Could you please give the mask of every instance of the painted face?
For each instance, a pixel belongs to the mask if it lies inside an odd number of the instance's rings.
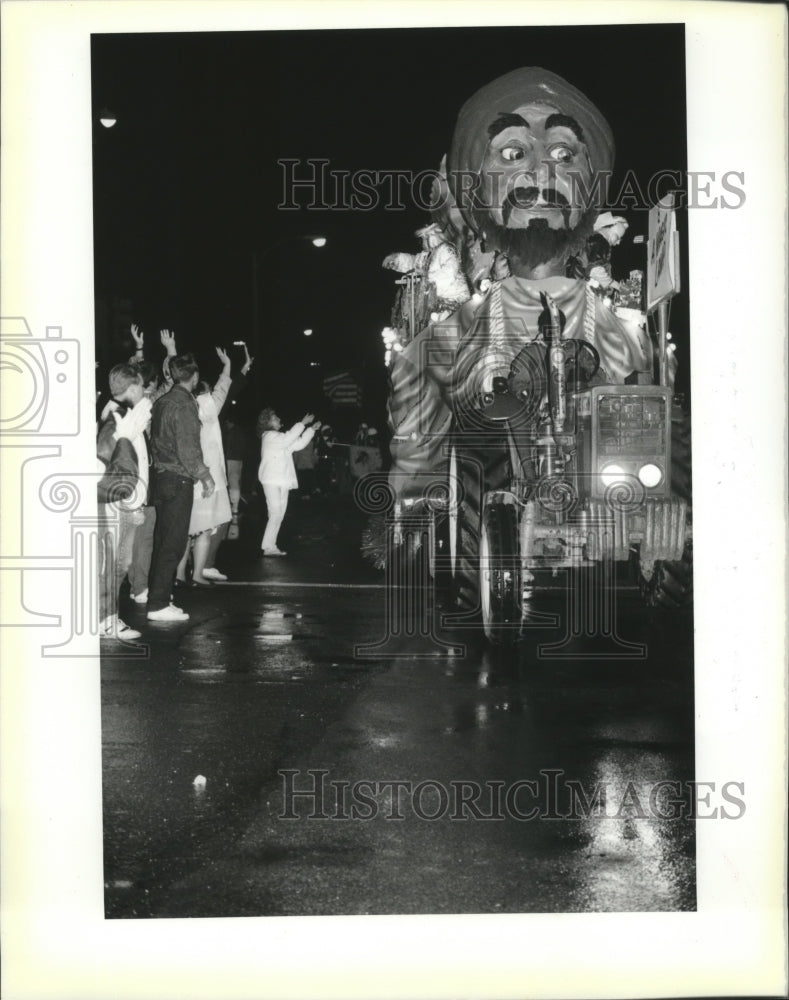
[[[489,142],[480,172],[481,183],[475,215],[479,218],[486,215],[495,228],[524,229],[533,226],[555,230],[572,230],[580,223],[588,207],[583,196],[591,188],[592,172],[582,129],[575,120],[548,104],[530,103],[517,108],[514,113],[502,114],[492,120],[488,128]]]

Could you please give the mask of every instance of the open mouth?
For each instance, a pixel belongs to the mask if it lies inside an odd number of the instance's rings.
[[[547,213],[559,211],[569,216],[569,203],[559,192],[551,190],[542,190],[531,187],[517,187],[508,193],[504,200],[502,207],[502,216],[505,227],[507,225],[514,210],[527,210],[533,213]]]

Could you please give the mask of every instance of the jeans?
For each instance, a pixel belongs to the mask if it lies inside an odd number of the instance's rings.
[[[135,534],[142,515],[140,511],[114,510],[110,505],[98,503],[100,537],[99,542],[99,624],[111,617],[117,615],[119,590],[131,562]]]
[[[152,557],[148,581],[148,611],[161,610],[169,605],[176,569],[186,547],[194,492],[193,479],[169,472],[157,472],[153,502],[156,510]]]
[[[277,548],[277,537],[286,512],[289,496],[289,487],[263,484],[264,493],[268,510],[268,518],[261,545],[262,550]]]
[[[156,516],[155,507],[151,505],[143,508],[144,522],[137,527],[134,537],[131,562],[128,572],[131,593],[136,596],[148,588],[148,577],[151,564]]]

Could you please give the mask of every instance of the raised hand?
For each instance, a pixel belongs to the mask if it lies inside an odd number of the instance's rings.
[[[244,350],[246,358],[245,362],[241,370],[242,374],[246,375],[252,366],[254,358],[250,357],[248,349],[246,344],[244,344]]]
[[[231,361],[229,355],[221,347],[217,346],[215,349],[218,356],[222,362],[223,366],[227,368],[231,366]]]
[[[168,356],[175,356],[177,353],[174,332],[165,329],[160,331],[161,344],[165,347]]]
[[[143,397],[136,405],[121,416],[118,410],[113,410],[113,415],[116,425],[114,435],[116,439],[124,437],[133,440],[145,430],[150,420],[152,405],[150,399]]]
[[[314,414],[308,413],[302,418],[301,422],[307,427],[314,419]]]
[[[144,337],[143,333],[136,324],[132,323],[131,326],[131,334],[138,352],[143,352]]]

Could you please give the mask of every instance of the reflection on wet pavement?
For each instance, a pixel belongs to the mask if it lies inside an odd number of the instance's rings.
[[[649,815],[650,789],[661,780],[692,781],[692,674],[661,655],[630,664],[539,663],[526,642],[510,652],[471,645],[463,657],[358,661],[347,650],[376,630],[376,597],[355,595],[351,610],[345,594],[322,595],[320,621],[313,596],[255,607],[259,596],[234,590],[232,610],[215,612],[228,593],[211,595],[212,608],[143,664],[106,660],[104,670],[105,853],[108,915],[468,912],[685,909],[695,906],[693,823]],[[381,805],[372,818],[306,818],[312,810],[309,795],[297,802],[300,819],[283,821],[283,783],[278,770],[296,769],[302,790],[311,788],[310,769],[326,769],[331,794],[362,782],[426,783],[415,813],[404,786],[404,819],[392,819]],[[544,783],[544,771],[559,773],[563,786],[576,781],[586,799],[604,785],[608,814],[595,814],[582,797],[570,819],[564,802],[555,818],[521,819],[539,801],[526,785],[502,815],[493,815],[487,791],[497,781],[504,793],[520,782]],[[473,805],[439,817],[436,783],[451,791],[461,780],[482,791]],[[635,802],[620,808],[628,786],[635,791]],[[206,775],[204,791],[193,788],[195,775]],[[328,617],[332,631],[319,638]]]
[[[155,630],[148,660],[105,659],[102,667],[106,908],[108,916],[191,916],[383,913],[460,913],[681,910],[695,908],[695,839],[687,808],[694,771],[692,619],[643,610],[634,591],[618,593],[619,628],[627,642],[646,645],[646,659],[590,659],[586,647],[577,659],[541,659],[538,647],[561,637],[561,631],[534,629],[512,650],[491,649],[464,632],[450,639],[467,645],[463,655],[411,656],[407,638],[389,659],[354,655],[355,646],[368,648],[384,635],[384,592],[374,587],[297,587],[301,567],[296,560],[264,586],[214,588],[191,597],[189,625]],[[562,618],[562,597],[543,601],[541,612]],[[347,577],[369,584],[359,569]]]

